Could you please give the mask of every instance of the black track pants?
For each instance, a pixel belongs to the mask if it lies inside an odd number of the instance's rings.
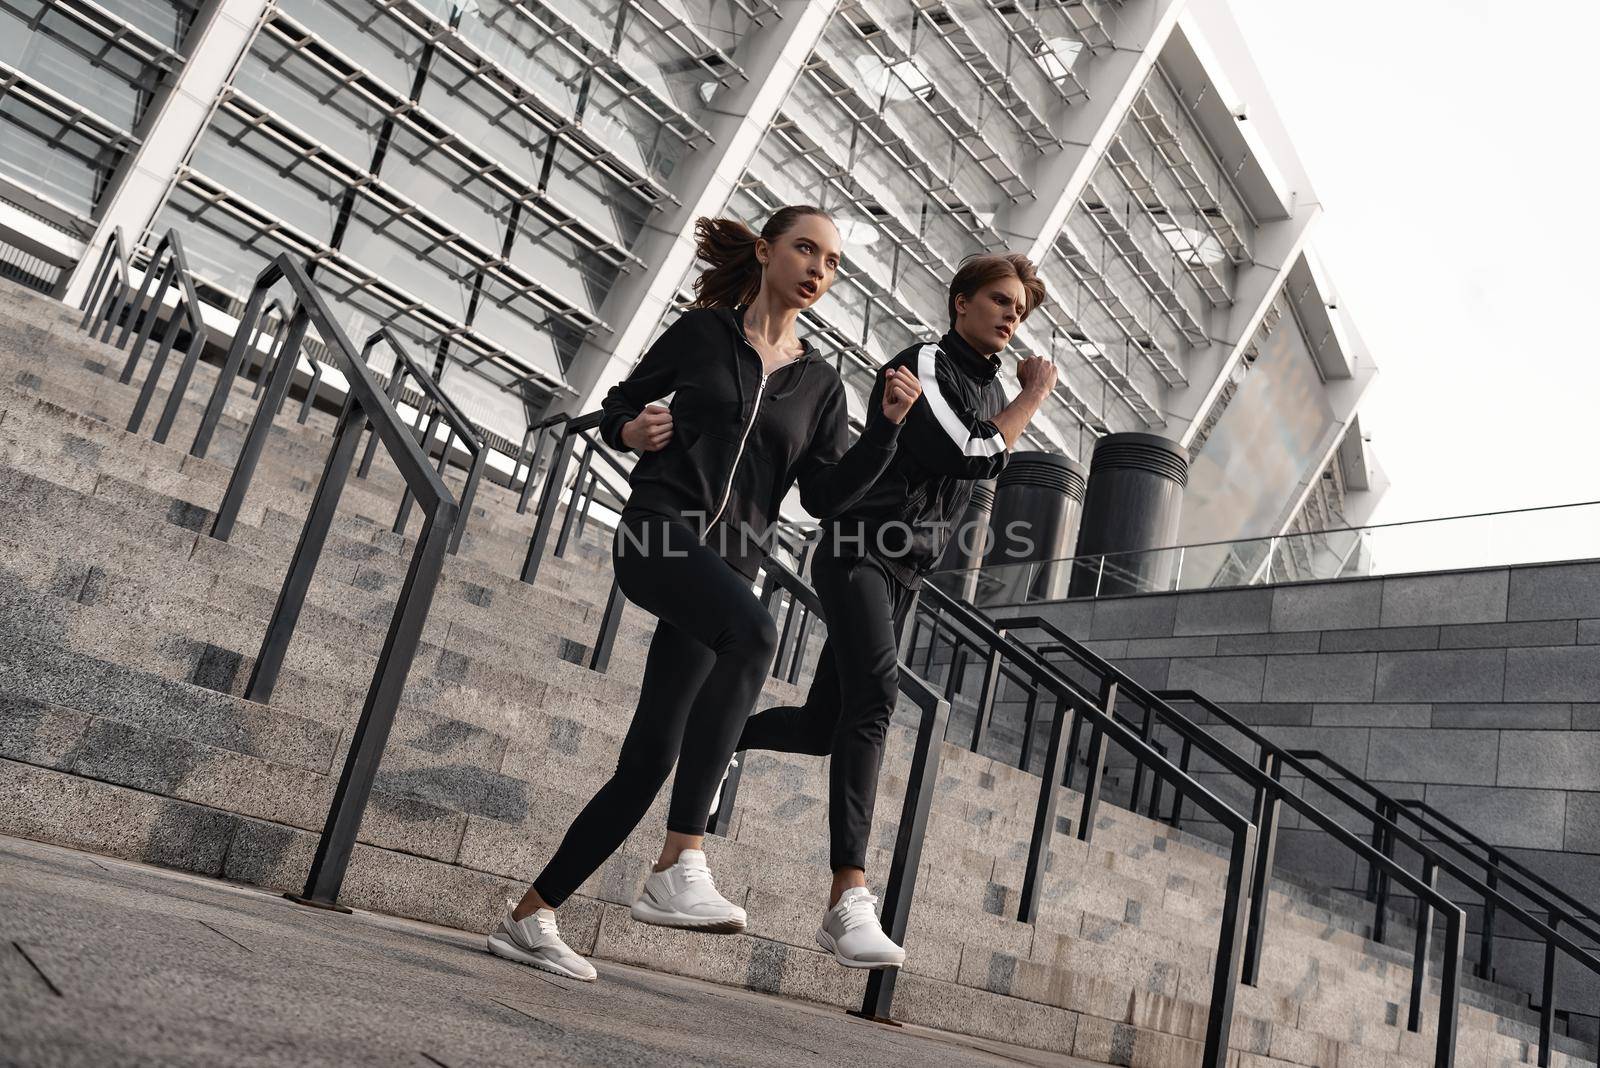
[[[829,795],[830,864],[836,870],[843,867],[864,868],[885,737],[896,701],[898,684],[897,631],[913,601],[913,592],[887,573],[874,558],[825,556],[826,541],[813,559],[811,575],[828,623],[828,635],[804,706],[774,707],[752,717],[745,726],[737,747],[831,756]]]
[[[659,618],[646,660],[639,702],[620,751],[617,769],[576,818],[533,887],[550,906],[559,906],[618,848],[643,817],[677,763],[666,829],[690,835],[704,834],[711,805],[733,752],[741,729],[759,697],[778,644],[775,624],[744,578],[713,551],[700,544],[693,530],[681,520],[625,511],[613,549],[614,571],[627,598]]]

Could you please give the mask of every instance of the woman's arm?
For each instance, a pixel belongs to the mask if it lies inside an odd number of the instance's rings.
[[[868,403],[866,428],[854,444],[850,445],[847,409],[843,383],[838,382],[821,412],[808,451],[800,461],[797,478],[803,507],[818,519],[841,513],[856,503],[883,473],[896,451],[901,424],[890,419],[881,409],[885,378],[881,372],[877,377]]]
[[[692,330],[686,321],[693,312],[686,312],[678,317],[656,340],[626,378],[611,388],[601,402],[602,416],[598,429],[602,440],[614,450],[629,451],[632,447],[623,438],[623,428],[640,415],[648,404],[674,391]]]

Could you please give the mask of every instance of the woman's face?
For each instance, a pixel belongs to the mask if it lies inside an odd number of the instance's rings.
[[[842,241],[834,224],[826,216],[804,215],[787,231],[771,242],[759,240],[757,254],[765,260],[762,282],[762,289],[788,306],[798,309],[809,308],[826,292],[833,282],[840,262]]]

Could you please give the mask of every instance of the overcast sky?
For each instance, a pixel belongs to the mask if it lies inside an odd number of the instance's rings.
[[[1394,484],[1373,520],[1383,522],[1600,499],[1600,450],[1595,447],[1600,398],[1600,267],[1600,193],[1595,46],[1600,37],[1600,4],[1592,0],[1548,0],[1528,7],[1464,0],[1228,0],[1325,209],[1312,240],[1381,371],[1362,409],[1364,427]],[[1512,528],[1501,523],[1495,557],[1455,564],[1600,555],[1600,507],[1558,523],[1553,515]],[[1410,558],[1426,567],[1428,546],[1414,539],[1390,545],[1385,571]]]

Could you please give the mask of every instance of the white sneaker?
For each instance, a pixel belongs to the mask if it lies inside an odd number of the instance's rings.
[[[845,890],[836,905],[826,913],[821,927],[816,934],[816,941],[825,950],[832,953],[838,963],[846,967],[870,969],[897,968],[903,964],[906,952],[884,933],[875,908],[878,900],[866,887],[855,887]]]
[[[709,933],[737,933],[746,927],[746,912],[717,893],[703,850],[684,849],[673,865],[661,872],[652,872],[631,909],[632,918],[641,922],[662,926],[688,929]]]
[[[713,799],[708,815],[713,817],[718,812],[729,775],[733,769],[740,766],[736,754],[730,761],[728,767],[725,771],[718,789]]]
[[[592,965],[568,946],[560,936],[553,911],[546,908],[539,909],[519,921],[512,918],[513,908],[508,907],[507,912],[487,938],[487,949],[496,955],[559,975],[586,982],[595,980],[597,973]]]

